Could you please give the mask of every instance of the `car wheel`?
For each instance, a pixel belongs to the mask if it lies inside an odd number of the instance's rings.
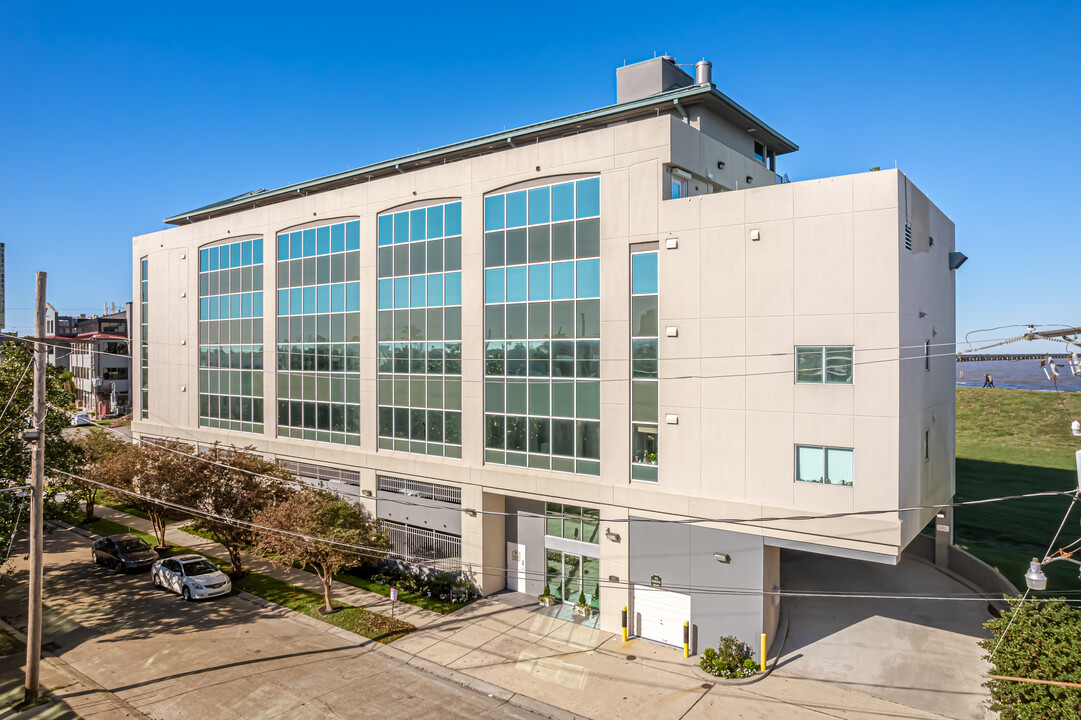
[[[98,556],[97,556],[96,552],[92,552],[92,560],[95,565],[100,565],[100,561]]]
[[[157,573],[152,571],[152,581],[155,588],[160,590],[163,586]]]
[[[120,560],[116,560],[114,566],[114,570],[117,574],[121,574],[123,571],[123,564]]]
[[[188,601],[192,601],[191,591],[186,585],[182,590],[182,594],[183,600]]]

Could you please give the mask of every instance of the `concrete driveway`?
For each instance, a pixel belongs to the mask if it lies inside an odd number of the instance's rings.
[[[361,647],[234,596],[198,603],[185,603],[176,596],[153,589],[148,574],[117,575],[91,564],[88,539],[61,529],[46,537],[45,635],[66,674],[52,667],[42,672],[46,685],[62,685],[55,693],[63,702],[22,717],[89,717],[216,718],[314,718],[366,716],[380,718],[537,718],[541,717],[455,683],[440,679],[380,652]],[[25,628],[25,564],[0,587],[0,617],[21,631]],[[0,658],[0,694],[7,699],[21,688],[20,657]]]
[[[987,717],[987,692],[980,687],[980,677],[988,667],[976,642],[986,634],[981,625],[990,618],[985,601],[884,600],[790,597],[783,600],[789,620],[789,636],[775,676],[817,680],[953,718],[977,720]],[[936,569],[931,563],[905,555],[896,567],[792,551],[782,551],[781,580],[786,591],[825,591],[941,595],[972,594],[972,590]]]

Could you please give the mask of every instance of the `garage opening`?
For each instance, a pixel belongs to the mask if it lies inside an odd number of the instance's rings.
[[[690,621],[690,596],[646,585],[634,585],[632,594],[633,632],[637,637],[670,646],[682,647],[684,622]]]

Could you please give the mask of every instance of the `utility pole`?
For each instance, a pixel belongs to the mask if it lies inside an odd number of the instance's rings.
[[[27,436],[32,442],[29,587],[27,637],[27,663],[24,691],[24,707],[30,707],[38,701],[40,661],[42,631],[43,517],[45,428],[44,430],[46,383],[46,347],[43,341],[45,333],[46,272],[37,272],[35,298],[35,339],[33,361],[33,429]]]

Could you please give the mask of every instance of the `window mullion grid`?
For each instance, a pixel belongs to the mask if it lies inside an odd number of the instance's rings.
[[[586,459],[584,468],[578,452],[579,428],[578,389],[582,381],[578,377],[578,333],[575,327],[578,321],[580,302],[584,299],[577,293],[579,261],[583,259],[576,252],[558,261],[552,259],[556,225],[569,222],[573,228],[572,247],[578,247],[578,227],[580,220],[597,216],[577,214],[580,203],[578,183],[573,183],[572,212],[569,218],[555,219],[554,184],[526,190],[526,216],[524,224],[511,225],[508,218],[498,227],[485,225],[485,251],[487,260],[487,233],[499,233],[502,237],[504,255],[501,263],[485,264],[485,307],[499,307],[503,318],[503,337],[484,339],[501,343],[503,362],[501,375],[489,375],[487,352],[485,350],[485,378],[498,378],[502,385],[502,411],[488,412],[487,393],[491,392],[485,383],[485,462],[538,467],[529,463],[530,457],[536,458],[540,469],[552,470],[557,460],[566,459],[573,464],[555,471],[598,473],[599,460]],[[554,335],[555,309],[553,270],[555,262],[570,261],[574,270],[571,279],[573,291],[570,298],[559,298],[571,302],[574,312],[571,336],[562,341],[569,342],[573,355],[569,363],[575,371],[570,378],[560,377],[571,381],[572,415],[556,415],[554,371],[556,339]],[[532,228],[547,228],[548,250],[547,261],[531,263],[529,253],[529,233]],[[530,306],[540,302],[546,302],[548,330],[544,338],[531,338],[529,312]],[[544,299],[534,299],[529,294],[531,268],[546,264],[548,290]],[[523,301],[510,301],[507,294],[509,290],[508,270],[523,267],[527,288]],[[555,422],[568,420],[571,424],[571,455],[556,455],[555,450]],[[524,230],[526,244],[523,262],[507,264],[510,231]],[[534,342],[548,343],[547,372],[542,378],[530,374]],[[548,412],[544,415],[532,413],[531,402],[533,390],[531,380],[546,383]],[[547,453],[533,452],[531,445],[532,419],[547,423]],[[510,340],[509,309],[520,305],[525,309],[525,325],[522,339]],[[533,191],[546,190],[548,206],[547,221],[531,222]],[[498,301],[487,301],[488,270],[502,270],[503,293]],[[521,344],[525,351],[525,375],[510,375],[512,343]],[[521,418],[524,423],[524,450],[510,450],[511,418]],[[502,418],[502,448],[489,448],[487,444],[489,430],[488,418]],[[522,414],[510,413],[511,386],[524,385],[526,409]],[[485,203],[495,198],[503,209],[507,207],[509,197],[517,192],[487,197]],[[507,462],[512,454],[523,462]]]

